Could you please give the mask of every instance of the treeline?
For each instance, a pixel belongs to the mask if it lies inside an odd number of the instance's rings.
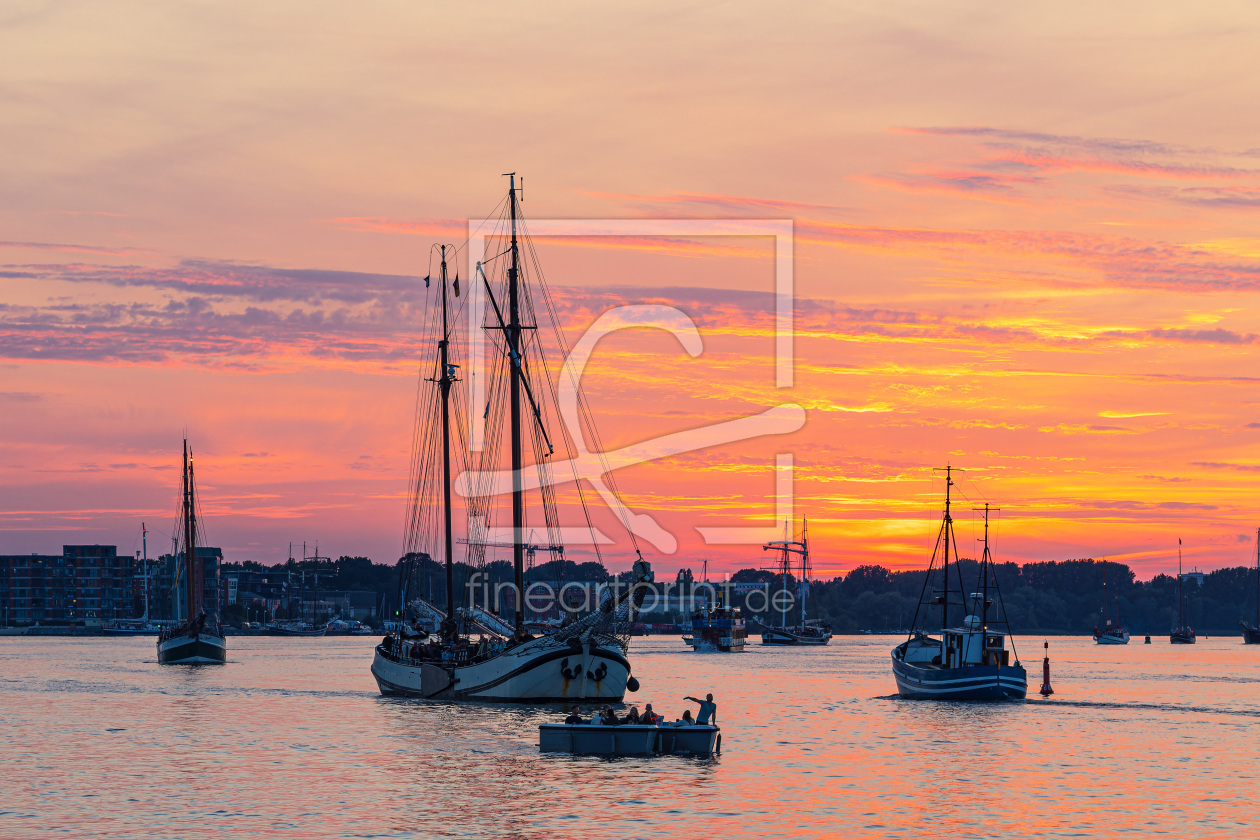
[[[1177,621],[1177,579],[1161,574],[1142,582],[1126,564],[1080,559],[1025,564],[1003,563],[993,565],[997,589],[990,597],[1002,601],[1015,633],[1088,633],[1099,624],[1105,577],[1109,615],[1114,617],[1118,599],[1120,620],[1134,636],[1166,634]],[[811,582],[807,615],[829,621],[836,633],[909,629],[924,588],[925,570],[893,571],[877,565],[864,565],[832,580]],[[1193,578],[1182,583],[1188,621],[1202,636],[1236,633],[1240,617],[1254,622],[1256,611],[1256,571],[1249,567],[1234,567],[1206,573],[1201,587]],[[373,563],[369,558],[342,556],[331,564],[298,559],[266,568],[254,562],[224,564],[225,570],[242,569],[280,574],[318,571],[322,588],[374,591],[389,609],[394,609],[401,565]],[[566,560],[540,563],[527,574],[527,581],[605,581],[613,577],[599,562],[574,563]],[[445,574],[441,563],[416,556],[412,591],[440,605],[445,602]],[[978,591],[978,564],[970,559],[950,566],[951,585],[956,597],[960,581],[965,592]],[[730,577],[733,582],[763,582],[773,591],[782,587],[781,577],[762,569],[742,569]],[[511,562],[499,560],[487,564],[482,571],[493,585],[513,581]],[[476,568],[460,561],[453,570],[457,601],[463,601]],[[736,598],[749,616],[777,624],[778,614],[748,610],[747,598]],[[691,571],[683,568],[674,579],[675,584],[691,581]],[[933,608],[929,621],[939,625],[940,608]],[[789,613],[789,622],[799,618],[799,606]],[[789,576],[788,591],[795,591],[796,581]],[[658,584],[670,576],[657,574]]]
[[[1100,622],[1105,577],[1108,614],[1114,619],[1118,601],[1120,621],[1135,635],[1165,635],[1178,622],[1177,577],[1160,574],[1148,581],[1139,581],[1127,564],[1082,559],[1033,563],[1020,566],[1013,563],[995,564],[993,568],[1002,602],[1015,633],[1090,633]],[[811,585],[810,612],[828,619],[836,632],[898,630],[910,627],[924,585],[925,571],[894,572],[879,566],[860,566],[844,576]],[[1256,570],[1238,566],[1206,573],[1201,587],[1193,578],[1182,582],[1187,620],[1201,635],[1236,633],[1240,617],[1254,621],[1256,610]],[[960,576],[965,592],[978,591],[978,563],[965,560],[950,570],[951,586],[956,594]],[[932,617],[939,627],[940,609],[934,607]]]

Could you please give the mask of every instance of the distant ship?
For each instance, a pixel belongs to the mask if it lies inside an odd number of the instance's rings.
[[[1011,662],[1014,649],[1006,650],[1009,628],[996,579],[992,573],[988,534],[990,505],[984,505],[984,549],[979,571],[978,591],[966,598],[956,561],[957,590],[951,590],[949,579],[949,552],[956,544],[950,507],[953,468],[947,465],[945,507],[941,526],[911,629],[913,635],[891,652],[893,671],[899,694],[902,698],[967,701],[993,701],[1025,699],[1027,691],[1027,675],[1017,657]],[[934,606],[941,607],[941,629],[937,638],[921,629],[920,616],[928,622],[927,610]],[[927,599],[938,555],[941,559],[941,588],[932,591]],[[950,627],[950,606],[962,607],[962,626]],[[960,601],[951,603],[951,592],[957,592]],[[996,629],[997,624],[1006,626],[1006,633]]]
[[[1178,598],[1178,623],[1170,633],[1170,644],[1196,644],[1195,630],[1186,623],[1185,614],[1185,602],[1183,593],[1181,541],[1179,537],[1178,557],[1179,555],[1178,586],[1177,592]]]
[[[738,608],[719,604],[699,607],[692,612],[690,619],[691,636],[684,636],[683,641],[697,651],[704,652],[742,652],[746,645],[747,634],[744,620]]]
[[[163,664],[217,664],[226,662],[226,644],[217,614],[207,615],[204,605],[205,584],[203,562],[196,557],[198,523],[196,512],[196,495],[193,463],[186,438],[184,444],[182,486],[181,525],[183,548],[182,556],[177,556],[177,580],[183,583],[184,599],[176,599],[184,618],[178,624],[164,628],[158,638],[157,647],[158,661]]]
[[[830,627],[824,622],[807,620],[806,609],[809,587],[810,566],[807,533],[807,524],[803,518],[802,536],[798,542],[790,539],[789,524],[785,523],[785,538],[781,541],[773,541],[763,546],[763,550],[781,551],[780,569],[783,591],[786,596],[792,555],[800,557],[797,593],[801,609],[800,624],[789,626],[787,622],[787,597],[780,598],[780,627],[766,627],[762,632],[762,644],[782,646],[793,645],[826,645],[831,639]]]
[[[1243,619],[1240,624],[1245,644],[1260,644],[1260,529],[1257,529],[1257,548],[1256,571],[1257,592],[1256,593],[1257,603],[1255,624],[1250,624]]]
[[[133,619],[120,619],[105,625],[102,629],[104,635],[111,636],[159,635],[162,630],[162,624],[149,619],[150,607],[150,601],[149,594],[151,577],[147,555],[147,528],[142,521],[142,576],[144,596],[144,611],[141,617]]]
[[[548,290],[534,270],[536,256],[519,216],[519,190],[513,173],[489,260],[476,264],[472,278],[491,305],[485,316],[488,370],[483,379],[489,397],[482,416],[486,424],[485,444],[478,455],[461,430],[472,412],[483,413],[464,392],[454,388],[460,368],[448,310],[450,293],[460,296],[459,277],[448,282],[447,246],[441,246],[437,296],[428,309],[427,330],[435,353],[420,398],[413,443],[410,507],[398,601],[401,614],[395,630],[376,647],[370,670],[382,694],[453,700],[530,702],[599,700],[618,701],[639,687],[628,658],[629,632],[653,578],[650,566],[639,554],[629,578],[607,588],[589,613],[570,612],[555,633],[536,637],[525,630],[526,481],[537,481],[542,510],[534,521],[546,523],[548,546],[564,546],[550,475],[555,436],[547,424],[554,411],[570,410],[586,433],[596,435],[589,408],[576,382],[577,404],[562,410],[542,347],[545,313],[552,312],[552,335],[560,353],[567,351]],[[456,584],[453,560],[452,463],[471,466],[478,463],[480,476],[509,475],[514,586],[513,624],[499,632],[475,616],[474,587]],[[435,555],[444,559],[446,604],[437,632],[409,637],[404,630],[413,614],[410,579],[417,564]],[[469,526],[468,565],[485,574],[485,549],[495,543],[491,528],[498,506],[492,501],[499,491],[492,478],[471,478],[464,511]],[[600,545],[585,500],[581,501],[596,561]],[[502,448],[511,448],[510,473],[501,469]],[[469,606],[456,609],[455,593],[469,592]],[[581,500],[581,484],[574,470],[575,491]],[[616,493],[609,474],[607,490]]]
[[[1116,618],[1114,624],[1107,614],[1107,600],[1105,571],[1104,569],[1103,592],[1103,600],[1100,613],[1102,624],[1095,627],[1093,637],[1096,643],[1102,645],[1117,645],[1128,644],[1130,639],[1129,631],[1119,621],[1119,602],[1118,587],[1115,597],[1115,610]]]

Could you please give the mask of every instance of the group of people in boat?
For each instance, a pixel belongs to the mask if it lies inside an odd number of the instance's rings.
[[[689,708],[685,710],[680,718],[673,722],[667,722],[664,717],[653,710],[652,703],[645,704],[644,710],[641,714],[636,706],[632,706],[624,716],[619,717],[610,705],[606,704],[594,712],[589,720],[584,718],[580,706],[574,704],[569,715],[563,722],[567,725],[589,725],[606,726],[629,725],[685,726],[700,725],[715,725],[717,706],[713,699],[713,694],[709,693],[704,700],[688,696],[683,699],[699,704],[700,708],[694,719]]]
[[[391,654],[397,644],[396,655],[422,661],[452,665],[466,665],[490,659],[517,645],[535,638],[527,632],[504,639],[482,635],[476,642],[467,637],[461,637],[449,642],[443,642],[435,636],[415,637],[404,637],[397,640],[392,635],[382,639],[386,652]]]

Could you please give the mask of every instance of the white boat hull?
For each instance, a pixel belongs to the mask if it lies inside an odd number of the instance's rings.
[[[1094,636],[1096,644],[1103,645],[1123,645],[1129,643],[1130,637],[1128,630],[1124,629],[1118,635],[1113,633],[1101,633]]]
[[[762,632],[762,645],[827,645],[831,639],[831,633],[825,633],[817,635],[811,634],[803,634],[791,628],[770,628]]]
[[[623,698],[630,678],[630,664],[619,646],[593,646],[588,649],[578,649],[549,637],[540,637],[512,648],[491,659],[471,665],[452,665],[387,656],[380,646],[376,649],[371,670],[383,695],[504,702],[588,701],[593,700],[618,701]]]
[[[223,664],[226,660],[226,643],[224,638],[204,631],[193,635],[183,634],[160,640],[157,645],[158,662],[162,664]]]

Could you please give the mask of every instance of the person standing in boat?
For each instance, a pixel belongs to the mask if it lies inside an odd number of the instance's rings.
[[[683,699],[700,704],[700,708],[696,720],[696,725],[716,725],[716,716],[717,706],[713,699],[713,693],[708,693],[704,701],[688,696]]]

